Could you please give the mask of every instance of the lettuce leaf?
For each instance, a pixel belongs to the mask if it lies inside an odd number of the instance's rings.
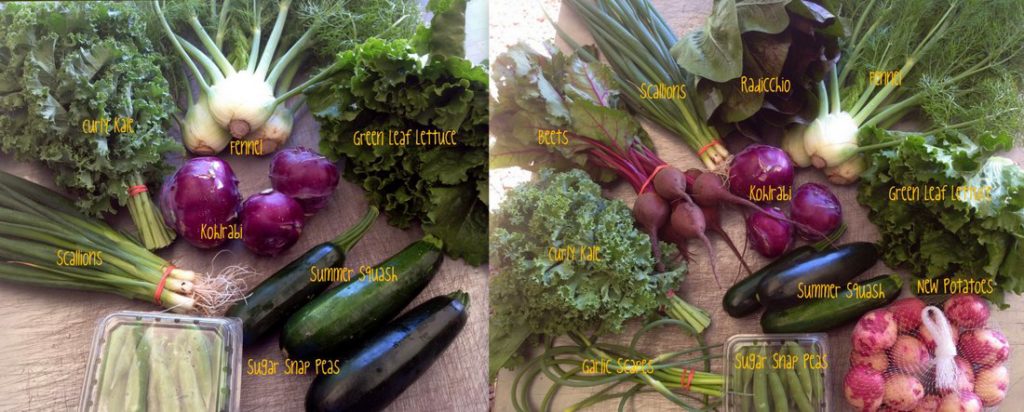
[[[488,104],[487,75],[483,68],[458,57],[435,55],[426,61],[416,54],[413,46],[405,40],[389,41],[371,39],[351,50],[340,54],[334,63],[335,74],[306,92],[309,108],[320,125],[320,151],[333,159],[347,158],[345,177],[363,187],[370,203],[383,211],[391,224],[402,229],[420,221],[423,231],[442,239],[446,253],[474,265],[485,263],[487,256],[487,158]],[[355,144],[352,134],[364,131],[404,131],[409,130],[456,131],[456,145],[404,146],[385,145],[369,146]]]
[[[1008,159],[990,155],[995,151],[1009,149],[1013,139],[1005,135],[983,137],[974,142],[959,134],[925,135],[870,129],[861,136],[865,145],[901,139],[899,145],[872,153],[869,167],[861,176],[858,201],[869,208],[869,219],[879,227],[884,261],[890,266],[908,268],[914,276],[930,278],[950,276],[956,278],[993,279],[998,287],[987,298],[1000,304],[1004,292],[1024,293],[1024,267],[1019,263],[1024,247],[1024,171]],[[943,201],[893,201],[889,199],[889,188],[924,185],[949,187]],[[950,195],[953,187],[990,188],[990,199],[973,198],[957,199]]]

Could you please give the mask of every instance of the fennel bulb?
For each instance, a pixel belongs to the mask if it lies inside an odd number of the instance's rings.
[[[799,124],[787,130],[781,143],[781,147],[789,156],[795,165],[799,167],[807,167],[811,165],[811,159],[804,147],[804,135],[807,125]]]
[[[858,143],[857,138],[859,127],[853,116],[844,111],[839,111],[820,116],[808,126],[803,136],[804,149],[812,164],[817,168],[823,168],[836,166],[851,158],[858,150]]]
[[[219,153],[229,144],[231,137],[227,130],[223,129],[210,112],[205,96],[201,96],[196,103],[190,106],[182,124],[182,140],[187,149],[194,154],[207,156]]]
[[[278,105],[273,92],[273,87],[255,73],[247,71],[239,71],[228,75],[222,80],[213,84],[210,91],[208,100],[209,110],[213,117],[222,127],[226,127],[233,137],[241,138],[263,125],[271,116]]]
[[[293,127],[294,119],[294,113],[287,108],[285,104],[280,104],[264,124],[244,138],[246,140],[257,140],[262,141],[263,154],[271,153],[284,146],[289,138]]]

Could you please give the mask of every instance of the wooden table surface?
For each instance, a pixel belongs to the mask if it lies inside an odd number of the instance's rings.
[[[129,300],[115,295],[48,289],[3,283],[0,287],[0,411],[54,411],[77,410],[82,392],[89,351],[98,322],[110,313],[123,310],[160,311],[153,303]],[[470,313],[467,324],[455,341],[426,373],[391,404],[388,411],[485,411],[488,400],[486,377],[487,315],[486,266],[472,267],[461,261],[446,258],[440,270],[429,286],[417,297],[410,307],[430,298],[462,289],[470,294]],[[276,258],[254,256],[238,241],[232,241],[213,251],[198,250],[181,239],[157,254],[181,267],[209,271],[235,264],[251,266],[259,273],[246,280],[250,288],[313,246],[333,238],[349,227],[364,214],[367,206],[361,187],[342,179],[327,208],[308,220],[299,242]],[[314,376],[242,376],[241,394],[243,411],[302,411],[306,391]],[[423,235],[418,228],[402,231],[386,224],[383,215],[349,254],[346,265],[352,267],[379,263]],[[270,156],[242,158],[222,153],[240,180],[243,198],[270,187],[268,172]],[[288,146],[317,147],[318,127],[306,110],[301,110]],[[0,154],[0,169],[52,187],[50,176],[37,165],[16,162]],[[275,336],[244,351],[243,358],[282,360]],[[475,45],[475,54],[484,57],[486,42]]]
[[[695,245],[696,262],[691,263],[689,275],[683,284],[684,299],[708,311],[712,318],[712,324],[706,333],[709,344],[722,343],[730,336],[743,333],[761,333],[758,314],[739,319],[730,318],[722,309],[721,300],[725,290],[715,286],[704,247]],[[534,2],[503,2],[492,5],[490,61],[520,39],[535,44],[554,37],[554,29]],[[991,323],[1005,333],[1014,352],[1007,364],[1010,374],[1010,387],[1002,410],[1022,410],[1014,403],[1024,399],[1024,297],[1009,294],[1006,299],[1011,309],[993,312]],[[851,325],[829,332],[829,353],[833,411],[851,410],[842,396],[842,379],[847,372],[850,348]],[[651,0],[677,34],[702,25],[711,7],[711,0],[689,1]],[[844,220],[851,229],[840,241],[875,241],[878,237],[877,229],[867,220],[866,210],[857,203],[855,186],[833,187],[843,206]],[[704,168],[689,148],[681,141],[645,122],[644,127],[651,133],[658,155],[668,163],[684,170],[691,167]],[[557,0],[546,0],[541,2],[551,17],[582,44],[592,44],[591,38],[574,13]],[[642,346],[652,354],[686,349],[695,343],[675,330],[666,330],[645,337]],[[717,253],[717,266],[722,276],[722,285],[730,284],[741,268],[722,240],[712,237]],[[634,399],[626,410],[645,411],[678,410],[676,406],[656,394],[645,394]],[[733,210],[723,213],[723,227],[742,250],[746,237],[741,214]],[[514,373],[506,370],[499,376],[496,391],[495,411],[512,411],[509,394]],[[563,387],[551,410],[561,410],[597,391]],[[628,185],[619,185],[610,189],[608,195],[632,203],[636,196]],[[795,186],[811,181],[827,183],[820,172],[812,170],[803,170],[797,174]],[[492,186],[506,190],[512,183],[504,184],[498,180],[513,175],[504,171],[492,171]],[[533,393],[534,405],[538,405],[550,381],[541,378]],[[744,255],[752,268],[760,267],[768,261],[751,250]],[[880,262],[859,278],[863,279],[892,272]],[[596,411],[616,410],[617,402],[607,402],[588,409]],[[1019,165],[1024,161],[1024,150],[1018,147],[1009,154]],[[626,343],[638,326],[634,324],[617,340]],[[720,362],[713,366],[715,371],[722,372]],[[563,50],[567,50],[563,42],[558,42]],[[498,16],[518,16],[513,19]]]

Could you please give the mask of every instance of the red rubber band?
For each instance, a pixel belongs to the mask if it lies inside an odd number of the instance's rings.
[[[148,188],[144,185],[135,185],[128,188],[128,196],[133,197],[141,193],[147,192]]]
[[[175,266],[170,264],[164,268],[162,277],[160,281],[157,285],[154,296],[154,300],[156,304],[161,305],[162,303],[160,298],[165,285],[166,281],[168,277],[175,268]]]
[[[708,150],[712,147],[716,145],[720,145],[720,142],[717,140],[713,140],[701,148],[698,152],[698,156],[701,156]]]
[[[689,369],[689,375],[687,380],[686,375],[687,369],[683,369],[683,374],[680,379],[680,384],[683,390],[689,391],[695,374],[695,369]]]
[[[648,186],[653,180],[654,177],[663,169],[670,166],[667,164],[662,164],[657,166],[642,185],[638,194],[643,194]]]

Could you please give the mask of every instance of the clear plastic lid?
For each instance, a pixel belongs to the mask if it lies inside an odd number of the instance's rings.
[[[208,318],[151,312],[126,312],[113,313],[102,320],[95,335],[85,381],[80,411],[104,411],[145,410],[150,412],[167,411],[209,411],[222,412],[239,410],[242,356],[241,345],[241,325],[238,319]]]
[[[725,343],[725,373],[726,396],[724,402],[726,412],[737,411],[742,412],[760,410],[776,411],[783,410],[831,411],[831,389],[829,368],[832,360],[828,356],[827,334],[814,334],[744,334],[731,336]]]

